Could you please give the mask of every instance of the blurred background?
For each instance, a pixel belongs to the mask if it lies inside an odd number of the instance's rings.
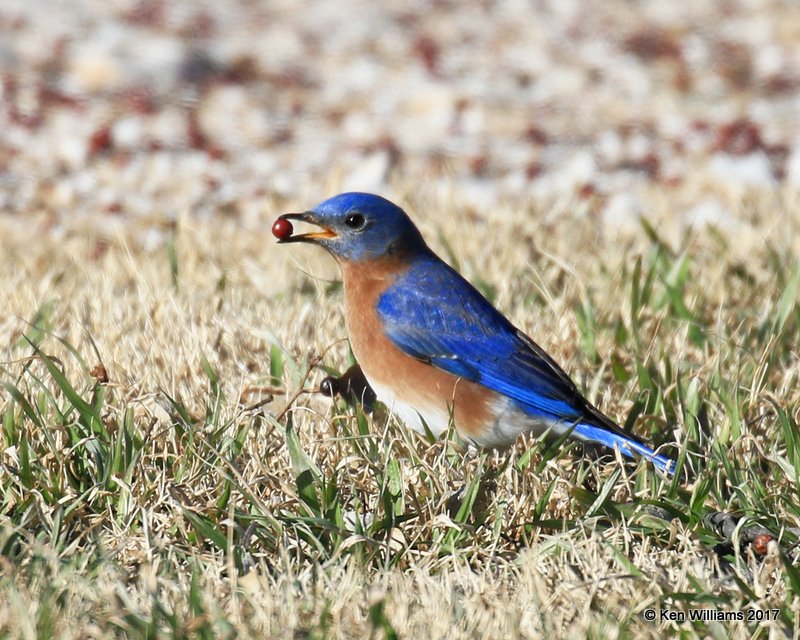
[[[291,0],[209,2],[73,0],[2,0],[0,14],[0,212],[43,215],[54,228],[88,215],[100,234],[132,219],[168,219],[187,209],[194,215],[225,214],[262,226],[266,210],[288,201],[312,204],[340,190],[370,190],[401,198],[455,192],[477,210],[502,202],[575,203],[609,229],[622,228],[647,214],[652,186],[666,187],[672,195],[672,213],[681,225],[732,225],[745,192],[800,188],[800,4],[795,0],[643,1],[619,0],[463,1],[405,2],[390,8],[368,1],[302,2]]]

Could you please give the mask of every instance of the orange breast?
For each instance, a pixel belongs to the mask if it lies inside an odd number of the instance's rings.
[[[406,266],[396,260],[382,259],[359,264],[343,263],[347,327],[353,352],[379,399],[393,406],[398,414],[414,428],[421,429],[421,425],[414,414],[422,416],[430,430],[437,435],[447,428],[449,416],[452,412],[456,428],[469,439],[481,440],[487,430],[495,427],[496,411],[493,405],[498,395],[486,387],[452,375],[406,354],[396,347],[385,335],[376,308],[379,297],[405,270]]]

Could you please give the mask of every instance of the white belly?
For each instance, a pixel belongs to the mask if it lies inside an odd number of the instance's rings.
[[[521,433],[533,433],[538,436],[550,429],[553,436],[558,435],[568,426],[561,423],[528,416],[509,399],[501,396],[492,406],[493,419],[480,436],[471,436],[461,433],[466,441],[479,447],[494,448],[504,448],[512,445]],[[430,432],[437,438],[448,429],[451,415],[446,406],[422,405],[413,405],[400,399],[390,386],[377,384],[370,380],[370,384],[381,402],[407,426],[421,434],[425,434],[424,422]]]
[[[432,434],[437,438],[448,428],[450,416],[446,406],[442,407],[427,403],[423,405],[413,405],[400,399],[391,387],[370,380],[370,384],[375,392],[378,399],[407,426],[421,434],[425,434],[425,424]]]

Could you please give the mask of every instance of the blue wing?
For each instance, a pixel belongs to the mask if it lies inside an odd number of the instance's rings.
[[[667,458],[657,455],[588,403],[565,372],[539,346],[517,329],[474,288],[456,272],[433,255],[415,262],[378,300],[377,311],[389,339],[405,353],[450,373],[483,385],[511,398],[528,414],[576,425],[573,435],[581,439],[613,448],[617,444],[623,453],[631,456],[632,452],[649,457],[660,467],[668,471],[673,463]]]

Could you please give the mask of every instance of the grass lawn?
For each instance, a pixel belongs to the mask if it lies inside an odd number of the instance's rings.
[[[386,638],[551,637],[771,637],[793,632],[800,616],[800,577],[793,550],[800,521],[800,384],[800,245],[800,203],[793,192],[748,193],[731,202],[736,224],[682,228],[672,222],[680,202],[669,188],[653,186],[642,224],[613,235],[592,212],[592,198],[547,208],[512,200],[488,211],[399,182],[390,195],[405,206],[435,248],[561,363],[595,404],[652,443],[676,454],[685,475],[669,479],[647,465],[585,459],[577,448],[521,439],[508,453],[467,452],[454,437],[434,443],[407,431],[380,405],[371,415],[316,393],[321,380],[352,365],[344,330],[342,293],[335,264],[318,249],[276,246],[268,231],[273,216],[314,202],[278,202],[250,227],[222,213],[203,218],[182,214],[169,226],[137,221],[100,235],[91,217],[66,219],[53,228],[46,216],[0,216],[0,420],[0,635],[13,638],[164,637]],[[727,545],[707,518],[717,510],[743,517],[742,526],[764,525],[775,537],[768,545]],[[691,620],[699,611],[726,612],[734,620]]]

